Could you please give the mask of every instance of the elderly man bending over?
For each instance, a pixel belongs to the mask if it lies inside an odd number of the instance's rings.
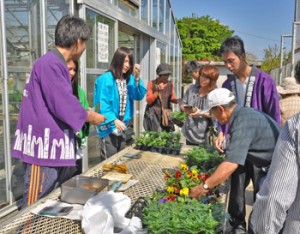
[[[190,194],[193,198],[198,198],[202,195],[206,194],[209,190],[226,180],[231,174],[237,170],[247,170],[247,164],[252,163],[257,170],[261,170],[261,172],[257,178],[252,177],[252,181],[254,188],[254,198],[260,187],[262,180],[266,175],[271,162],[274,149],[279,133],[280,129],[279,125],[270,117],[268,115],[248,107],[241,107],[237,105],[236,100],[232,92],[224,88],[220,88],[214,90],[208,94],[208,109],[201,111],[204,113],[209,111],[221,124],[230,123],[230,142],[225,153],[226,154],[225,161],[221,163],[211,177],[206,180],[205,183],[191,189]],[[241,194],[235,194],[235,196],[245,196],[245,191]],[[237,233],[246,233],[246,230],[242,229]],[[231,188],[237,185],[232,183]]]

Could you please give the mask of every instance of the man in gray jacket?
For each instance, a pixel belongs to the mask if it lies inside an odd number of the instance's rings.
[[[208,94],[208,109],[202,111],[205,112],[211,111],[209,112],[222,124],[230,123],[230,142],[225,153],[226,155],[224,162],[221,163],[213,174],[202,184],[191,189],[190,194],[193,197],[198,198],[202,195],[208,193],[210,189],[218,185],[224,181],[236,171],[241,170],[248,170],[247,164],[251,163],[255,169],[262,171],[253,179],[254,197],[259,190],[263,180],[267,174],[268,168],[271,163],[274,148],[279,134],[280,128],[276,121],[268,115],[248,107],[241,107],[237,105],[235,98],[232,92],[225,88],[220,88],[212,91]],[[240,229],[235,228],[231,231],[234,233],[246,233],[244,226]],[[235,193],[234,196],[241,198],[244,194],[245,190],[241,193]],[[235,191],[234,189],[236,185],[232,182],[230,192]],[[241,201],[245,201],[245,199],[239,199]],[[228,207],[228,209],[232,209],[234,207]],[[246,204],[240,204],[244,206]]]

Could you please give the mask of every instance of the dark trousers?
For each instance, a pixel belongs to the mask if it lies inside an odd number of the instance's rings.
[[[24,185],[23,200],[21,205],[21,209],[23,209],[30,205],[34,203],[41,198],[45,197],[47,195],[64,182],[73,177],[76,172],[76,166],[56,167],[48,167],[35,165],[24,163],[25,170]]]
[[[123,132],[122,135],[119,136],[115,135],[112,133],[107,136],[103,138],[99,139],[100,149],[100,155],[101,161],[103,161],[115,154],[124,149],[126,145],[126,139],[125,132]]]
[[[246,217],[245,190],[249,183],[251,178],[254,189],[253,194],[253,202],[255,201],[256,195],[267,173],[266,170],[257,167],[247,160],[245,166],[238,166],[237,170],[231,175],[231,187],[229,200],[228,211],[231,217],[229,222],[233,229],[233,233],[246,233],[246,226],[245,215]]]

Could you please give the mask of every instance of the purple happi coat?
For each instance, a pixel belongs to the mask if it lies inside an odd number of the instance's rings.
[[[255,109],[265,113],[272,117],[279,125],[281,125],[280,114],[279,100],[275,82],[272,77],[268,74],[260,70],[253,66],[251,74],[255,75],[255,79],[252,93],[252,97],[249,103],[249,106]],[[234,82],[235,76],[230,74],[221,87],[226,88],[233,92],[234,88]],[[225,125],[219,125],[219,131],[223,131],[224,135],[229,133],[229,125],[227,124]]]
[[[85,122],[87,117],[87,113],[72,92],[70,77],[67,66],[61,54],[55,48],[37,60],[26,83],[23,95],[14,141],[12,152],[12,157],[18,158],[24,162],[37,165],[53,167],[62,166],[74,166],[76,160],[74,142],[74,132],[79,131]]]

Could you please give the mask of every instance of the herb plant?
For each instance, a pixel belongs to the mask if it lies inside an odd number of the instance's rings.
[[[220,155],[216,150],[210,151],[206,150],[205,147],[193,147],[192,150],[188,151],[186,157],[186,163],[189,165],[197,165],[200,170],[203,171],[208,171],[219,165],[224,159],[224,155]]]
[[[148,228],[148,233],[159,234],[170,234],[168,233],[177,234],[189,233],[194,234],[213,234],[218,233],[221,228],[223,216],[219,214],[224,214],[224,209],[222,204],[218,203],[213,203],[209,205],[199,203],[196,199],[189,202],[176,203],[172,202],[161,204],[154,200],[148,200],[147,205],[143,211],[143,224]]]

